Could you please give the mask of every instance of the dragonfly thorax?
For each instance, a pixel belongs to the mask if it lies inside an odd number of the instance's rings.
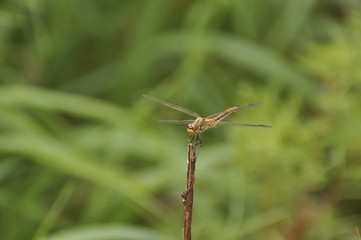
[[[201,133],[206,130],[213,126],[206,118],[198,118],[192,123],[187,125],[187,131],[189,135],[194,136]]]

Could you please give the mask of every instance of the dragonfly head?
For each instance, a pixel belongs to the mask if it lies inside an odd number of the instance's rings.
[[[199,126],[195,124],[188,124],[187,127],[187,131],[189,135],[193,136],[197,135],[200,131],[199,130]]]

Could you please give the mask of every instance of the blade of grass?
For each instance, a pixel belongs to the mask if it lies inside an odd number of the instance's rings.
[[[120,169],[116,169],[99,164],[94,160],[74,152],[66,146],[51,139],[47,139],[34,136],[25,135],[22,133],[18,134],[3,134],[0,138],[0,152],[8,154],[14,153],[18,155],[25,156],[40,164],[53,168],[57,170],[89,181],[94,183],[114,190],[127,197],[139,206],[143,208],[148,213],[158,218],[168,225],[170,223],[167,219],[170,210],[152,196],[142,185],[139,181]]]
[[[182,55],[185,51],[189,50],[189,43],[197,44],[197,48],[192,48],[192,51],[199,51],[204,55],[213,55],[222,59],[228,63],[247,70],[277,82],[282,85],[288,87],[294,91],[305,95],[307,98],[312,99],[316,97],[317,88],[311,80],[299,73],[288,64],[286,59],[269,49],[251,42],[224,34],[215,34],[201,35],[184,32],[165,35],[153,38],[146,41],[139,45],[137,49],[132,53],[131,57],[128,61],[129,64],[136,62],[138,59],[142,59],[140,64],[150,65],[164,58],[173,57],[176,55]],[[131,75],[137,82],[147,76],[140,76],[138,73],[134,72],[135,75]],[[185,83],[177,81],[172,87],[173,89]],[[163,84],[168,84],[164,82],[159,85],[159,89]]]
[[[28,85],[9,85],[0,88],[0,104],[10,106],[20,106],[50,111],[60,111],[84,117],[98,120],[110,123],[115,125],[119,124],[119,120],[128,117],[118,106],[98,99],[87,97],[51,90],[33,87]]]
[[[280,16],[269,31],[265,38],[267,43],[278,50],[283,51],[297,35],[298,32],[308,18],[307,18],[311,11],[313,6],[316,4],[317,0],[305,0],[301,1],[295,0],[286,1],[285,7],[284,6]]]
[[[122,240],[145,240],[143,239],[152,240],[173,240],[174,238],[168,235],[164,235],[149,229],[131,226],[127,226],[121,225],[117,226],[111,225],[107,225],[103,226],[96,226],[73,229],[59,232],[45,239],[48,240],[100,240],[98,239],[107,240],[117,239]]]
[[[46,236],[53,226],[61,213],[61,212],[72,195],[75,189],[75,184],[71,182],[68,182],[63,188],[60,192],[59,196],[58,197],[50,209],[40,225],[37,230],[32,239],[34,240],[41,239],[45,236]]]

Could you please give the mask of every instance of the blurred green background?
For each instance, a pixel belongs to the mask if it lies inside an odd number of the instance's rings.
[[[272,129],[225,126],[203,133],[203,146],[199,152],[196,174],[193,232],[193,239],[266,239],[270,240],[327,239],[357,239],[356,229],[361,227],[361,9],[360,0],[202,0],[196,1],[142,0],[58,0],[2,0],[0,7],[0,239],[98,240],[131,239],[182,239],[182,204],[180,193],[185,189],[187,137],[185,126],[151,123],[156,119],[186,119],[190,117],[141,97],[145,94],[194,110],[204,117],[235,105],[241,106],[260,101],[262,105],[233,114],[227,121],[272,125]]]

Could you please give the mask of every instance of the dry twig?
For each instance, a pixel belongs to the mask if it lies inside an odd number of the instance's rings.
[[[191,226],[192,222],[193,200],[194,190],[193,188],[195,180],[195,174],[196,152],[196,147],[191,143],[189,143],[188,146],[187,167],[187,172],[186,191],[181,194],[183,202],[184,208],[183,206],[184,211],[183,226],[183,240],[191,240]]]

